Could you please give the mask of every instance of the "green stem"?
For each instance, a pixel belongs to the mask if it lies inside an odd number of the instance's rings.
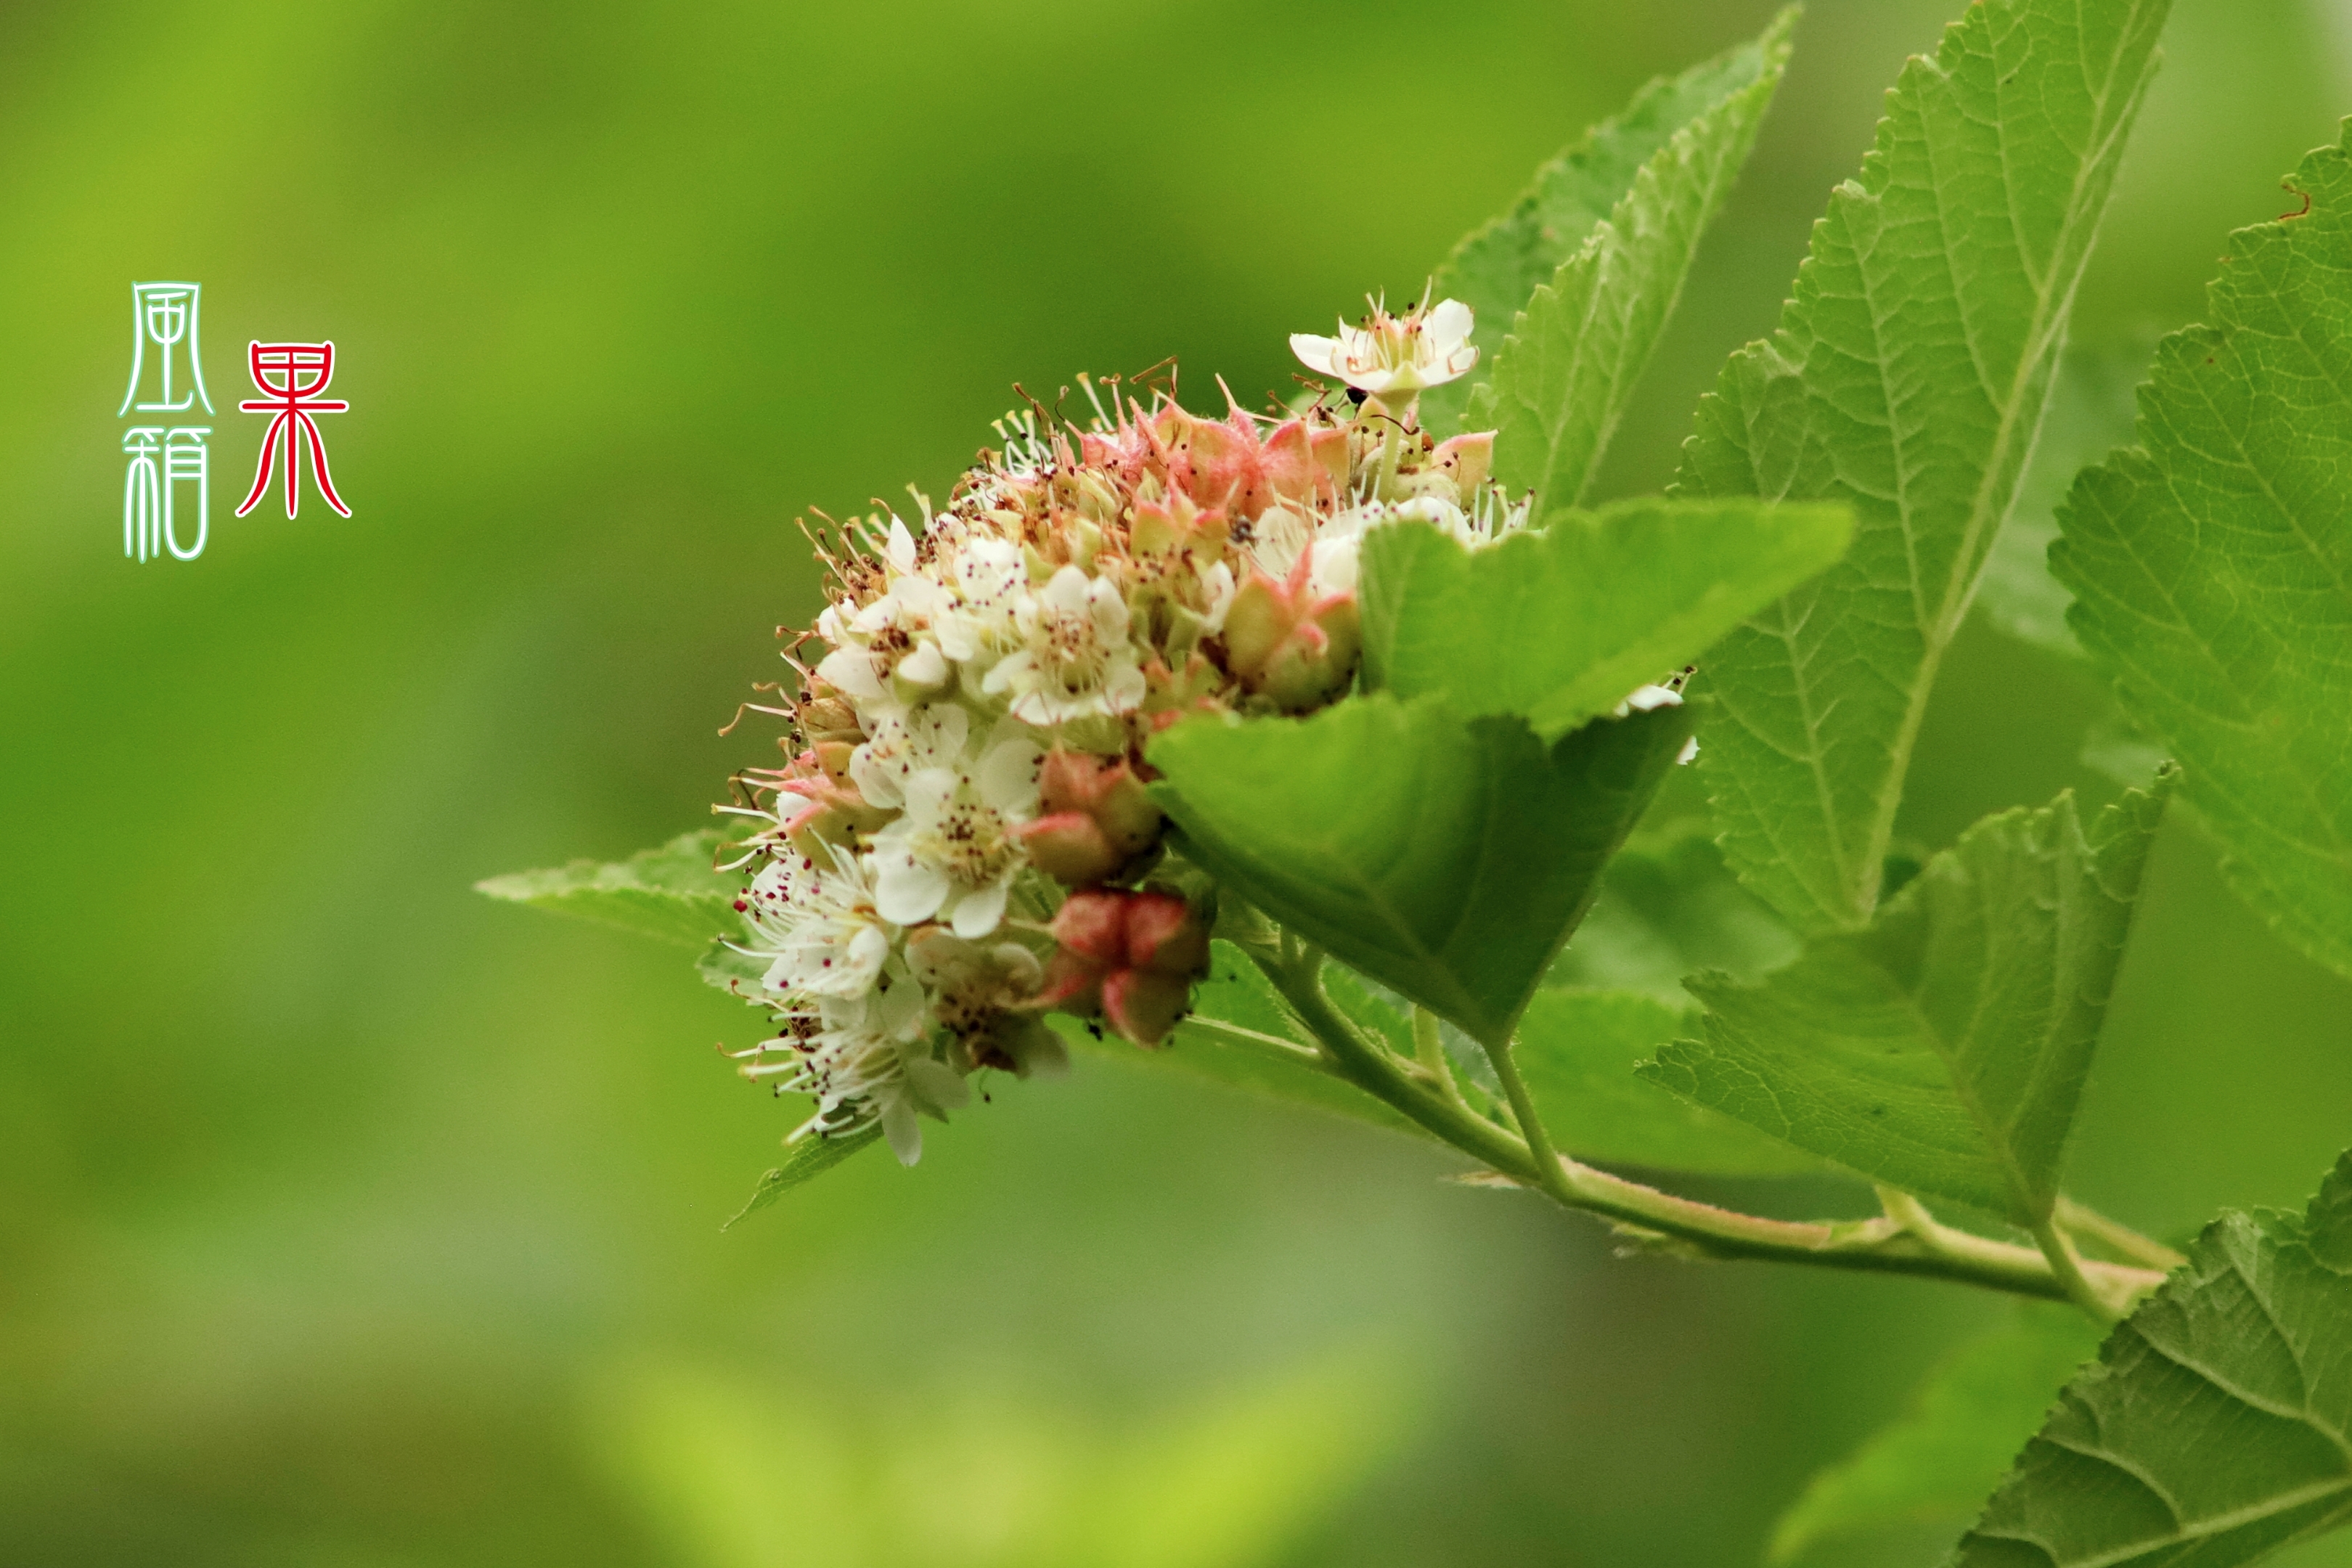
[[[1568,1207],[1580,1206],[1570,1180],[1569,1163],[1555,1151],[1531,1094],[1517,1067],[1511,1047],[1487,1047],[1487,1055],[1505,1093],[1533,1162],[1538,1184],[1549,1195]]]
[[[1524,1143],[1511,1133],[1471,1111],[1465,1104],[1430,1093],[1412,1068],[1360,1029],[1332,1005],[1320,979],[1320,950],[1301,945],[1277,955],[1249,949],[1287,1005],[1340,1074],[1433,1134],[1516,1180],[1533,1180],[1536,1170]]]
[[[1875,1190],[1886,1218],[1903,1229],[1925,1236],[1938,1228],[1932,1215],[1919,1199],[1904,1190],[1883,1184],[1875,1184]]]
[[[1337,1068],[1323,1052],[1300,1047],[1297,1043],[1221,1020],[1199,1016],[1186,1016],[1179,1026],[1267,1056],[1328,1075],[1337,1076]]]
[[[2033,1226],[2032,1233],[2052,1272],[2065,1288],[2066,1298],[2104,1328],[2110,1327],[2125,1315],[2085,1275],[2085,1267],[2070,1238],[2053,1218],[2045,1217]]]
[[[2073,1302],[2079,1298],[2044,1253],[1943,1226],[1925,1212],[1850,1222],[1789,1222],[1742,1214],[1672,1194],[1560,1156],[1539,1161],[1524,1138],[1432,1091],[1416,1069],[1363,1034],[1332,1005],[1321,983],[1321,952],[1287,935],[1271,943],[1252,942],[1245,948],[1339,1073],[1429,1132],[1488,1166],[1492,1180],[1536,1188],[1564,1206],[1601,1215],[1641,1235],[1672,1239],[1685,1253],[1712,1258],[1771,1260],[1843,1269],[1942,1279],[2021,1295]],[[2162,1282],[2160,1272],[2076,1259],[2074,1273],[2105,1310]],[[1525,1087],[1514,1067],[1504,1075],[1516,1111],[1542,1135]]]
[[[1376,499],[1391,500],[1399,461],[1402,426],[1412,411],[1409,404],[1403,414],[1389,415],[1385,422],[1382,443],[1373,493]]]
[[[1463,1103],[1463,1099],[1444,1044],[1437,1016],[1416,1003],[1412,1007],[1412,1027],[1417,1062],[1423,1075],[1444,1098],[1457,1104]]]
[[[2168,1272],[2187,1262],[2185,1256],[2063,1194],[2059,1199],[2055,1216],[2057,1223],[2072,1235],[2094,1240],[2123,1258],[2136,1263]]]

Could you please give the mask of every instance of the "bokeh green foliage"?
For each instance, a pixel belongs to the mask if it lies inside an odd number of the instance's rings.
[[[1523,1204],[1431,1181],[1450,1166],[1408,1142],[1098,1064],[974,1108],[910,1175],[868,1160],[721,1237],[784,1126],[706,1047],[741,1041],[749,1015],[627,937],[520,918],[466,891],[478,876],[652,843],[691,825],[761,737],[712,733],[816,597],[793,513],[948,479],[1010,392],[1176,355],[1248,396],[1289,385],[1282,334],[1318,327],[1368,287],[1402,296],[1543,158],[1649,76],[1758,31],[1767,5],[1691,4],[1323,14],[1234,6],[450,9],[91,5],[0,18],[12,376],[0,436],[16,503],[0,547],[0,1562],[35,1563],[735,1563],[841,1540],[842,1562],[984,1561],[985,1508],[1034,1497],[1074,1543],[1148,1456],[1220,1419],[1285,1452],[1286,1497],[1236,1481],[1143,1489],[1134,1531],[1181,1496],[1229,1563],[1742,1562],[1804,1479],[1903,1409],[1920,1373],[2007,1309],[1930,1287],[1608,1259],[1601,1239]],[[2174,822],[2158,841],[2071,1167],[2084,1198],[2177,1240],[2221,1202],[2297,1207],[2346,1137],[2352,996],[2233,902],[2194,827]],[[2080,342],[2121,346],[2198,317],[2224,231],[2293,205],[2273,183],[2352,100],[2333,11],[2183,0],[2075,320]],[[198,278],[215,405],[236,397],[247,336],[333,335],[352,412],[329,430],[353,519],[222,516],[259,437],[249,416],[215,418],[215,542],[200,563],[132,567],[115,552],[125,283]],[[1903,55],[1933,43],[1945,4],[1819,0],[1775,109],[1593,493],[1656,489],[1724,353],[1769,327],[1827,187],[1850,173]],[[1896,836],[1932,849],[1990,810],[2116,786],[2078,759],[2107,699],[2077,668],[1971,622],[1948,656]],[[1932,1560],[1950,1519],[1817,1545],[1808,1563]],[[1431,1377],[1369,1390],[1333,1357],[1395,1344]],[[945,1534],[861,1522],[913,1499],[950,1513]],[[1741,1203],[1817,1209],[1824,1188],[1741,1184]],[[1304,1455],[1284,1435],[1355,1424],[1361,1440]]]

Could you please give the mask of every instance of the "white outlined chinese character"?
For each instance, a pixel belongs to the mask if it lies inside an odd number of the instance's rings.
[[[175,560],[194,560],[203,552],[208,539],[208,426],[134,426],[126,432],[122,449],[131,455],[125,476],[123,519],[125,556],[142,563],[161,556],[167,550]],[[179,489],[189,482],[195,486],[196,524],[194,543],[184,550],[176,535]]]
[[[130,381],[118,417],[136,408],[142,412],[184,413],[200,401],[206,415],[213,412],[202,374],[199,349],[200,285],[189,282],[134,282],[134,356]],[[146,368],[146,348],[152,343],[157,347],[159,392],[154,401],[138,401]],[[173,399],[175,350],[184,343],[188,388]]]
[[[164,429],[160,426],[134,426],[124,434],[123,449],[131,455],[126,470],[123,504],[124,555],[142,563],[162,553],[162,507],[160,477],[155,458]]]
[[[208,449],[205,442],[210,427],[183,426],[171,428],[166,437],[163,478],[163,521],[165,544],[176,559],[192,560],[203,552],[208,535]],[[175,490],[183,482],[192,482],[196,486],[197,522],[194,544],[183,552],[175,534]]]

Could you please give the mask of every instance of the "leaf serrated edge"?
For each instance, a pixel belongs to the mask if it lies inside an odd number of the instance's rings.
[[[1500,427],[1496,380],[1506,364],[1531,351],[1525,342],[1529,319],[1538,310],[1562,310],[1562,295],[1576,269],[1588,264],[1598,269],[1609,247],[1629,244],[1639,205],[1655,194],[1666,167],[1687,164],[1701,137],[1760,97],[1754,121],[1759,126],[1793,53],[1792,33],[1803,6],[1792,4],[1780,12],[1752,46],[1760,52],[1757,78],[1681,124],[1637,170],[1628,190],[1517,311],[1465,404],[1461,422],[1464,430]],[[1573,495],[1562,498],[1545,493],[1553,476],[1560,434],[1570,419],[1571,405],[1566,401],[1546,432],[1544,482],[1535,487],[1533,513],[1582,503],[1624,414],[1622,395],[1604,416]],[[1752,150],[1755,131],[1751,128],[1748,148],[1727,159],[1721,187],[1709,191],[1693,236],[1693,254]],[[1658,344],[1655,334],[1629,365],[1619,366],[1621,394],[1638,381]],[[1660,313],[1660,328],[1674,316],[1688,278],[1687,258]],[[1477,233],[1489,233],[1520,210],[1517,204]],[[1664,89],[1670,79],[1659,78],[1644,92]],[[1542,173],[1522,202],[1532,199],[1541,182]],[[1618,123],[1614,119],[1595,129],[1593,135]]]
[[[882,1134],[878,1122],[834,1137],[810,1137],[789,1146],[784,1163],[765,1173],[743,1206],[719,1226],[722,1233],[774,1202],[786,1192],[811,1180],[877,1141]]]

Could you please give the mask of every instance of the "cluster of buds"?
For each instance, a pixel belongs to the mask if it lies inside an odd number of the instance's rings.
[[[902,1161],[919,1152],[919,1116],[953,1110],[982,1068],[1028,1075],[1065,1060],[1046,1011],[1099,1019],[1141,1047],[1166,1039],[1208,961],[1205,912],[1154,882],[1165,825],[1149,793],[1144,745],[1157,731],[1190,713],[1307,713],[1346,694],[1358,667],[1357,553],[1365,530],[1401,519],[1423,519],[1475,543],[1524,520],[1488,479],[1491,433],[1433,441],[1414,420],[1419,390],[1459,376],[1475,362],[1466,307],[1426,302],[1400,316],[1375,310],[1338,339],[1294,338],[1300,357],[1351,389],[1277,416],[1195,416],[1172,397],[1083,382],[1094,417],[1065,426],[1036,407],[1010,416],[940,510],[920,498],[917,524],[883,511],[819,539],[829,601],[810,635],[826,651],[796,668],[783,767],[744,774],[742,814],[759,821],[735,864],[746,873],[739,951],[767,964],[751,995],[780,1027],[746,1053],[745,1073],[815,1098],[817,1112],[795,1135],[835,1135],[878,1121]]]

